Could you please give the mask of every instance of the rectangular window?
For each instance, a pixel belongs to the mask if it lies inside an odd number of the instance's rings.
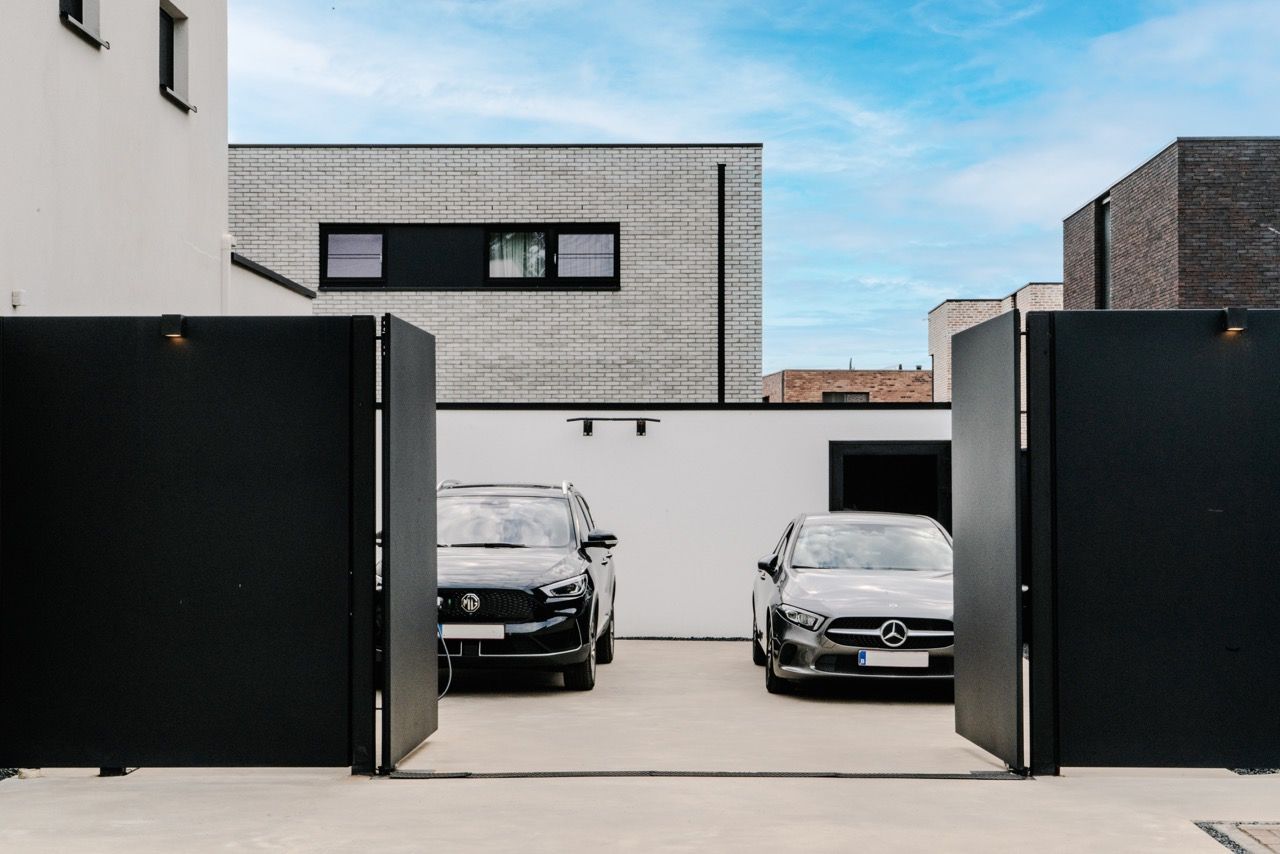
[[[558,275],[562,278],[604,278],[613,276],[615,264],[614,237],[613,233],[572,233],[560,232],[556,259]]]
[[[597,288],[614,288],[619,283],[618,246],[619,227],[614,224],[581,223],[510,226],[492,225],[487,228],[486,239],[488,248],[486,278],[490,285],[511,286],[514,280],[540,280],[526,282],[530,287]]]
[[[614,290],[619,288],[620,226],[616,223],[506,223],[399,223],[319,223],[318,262],[321,287],[334,289],[378,287],[389,290]]]
[[[822,394],[822,402],[827,403],[846,403],[869,402],[869,392],[840,392],[824,391]]]
[[[327,280],[344,280],[376,283],[382,280],[384,275],[384,234],[380,231],[333,231],[325,234],[325,246],[323,278]]]
[[[488,274],[490,278],[514,278],[519,279],[546,278],[546,233],[536,231],[491,231],[488,235]]]
[[[159,65],[159,91],[175,105],[187,112],[196,112],[196,108],[189,103],[188,78],[188,38],[189,22],[187,16],[167,0],[162,0],[159,9],[159,32],[158,43]]]
[[[100,37],[100,0],[59,0],[59,13],[63,24],[83,39],[98,48],[110,48],[109,44]]]
[[[161,85],[171,90],[175,89],[174,49],[175,45],[175,21],[172,15],[162,7],[159,11],[159,81]]]
[[[1096,260],[1097,300],[1099,308],[1107,309],[1112,307],[1112,238],[1111,201],[1109,195],[1099,200],[1095,214],[1097,235]]]

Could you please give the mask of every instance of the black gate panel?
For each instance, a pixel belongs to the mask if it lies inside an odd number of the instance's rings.
[[[372,584],[371,565],[359,579],[351,558],[356,538],[370,543],[373,532],[352,507],[373,504],[372,484],[361,490],[352,472],[352,446],[373,441],[372,429],[354,429],[352,402],[374,377],[352,373],[352,348],[373,346],[373,320],[345,318],[188,318],[172,329],[153,318],[5,318],[0,355],[0,678],[7,701],[0,704],[0,766],[102,766],[351,765],[351,585]]]
[[[1012,769],[1024,768],[1022,705],[1022,551],[1020,547],[1022,515],[1020,465],[1019,312],[1012,311],[956,335],[953,339],[952,429],[955,632],[955,706],[956,732],[1003,760]]]
[[[1280,380],[1280,312],[1252,310],[1243,331],[1227,332],[1222,311],[1059,312],[1033,332],[1051,338],[1051,420],[1032,440],[1053,446],[1050,524],[1034,531],[1052,562],[1054,600],[1035,600],[1037,626],[1042,603],[1057,636],[1056,721],[1060,765],[1280,767],[1280,676],[1275,641],[1280,588]]]
[[[387,772],[438,728],[436,514],[435,504],[436,460],[434,337],[393,315],[384,315],[382,330],[383,470],[383,582],[385,643],[382,736],[382,767]]]

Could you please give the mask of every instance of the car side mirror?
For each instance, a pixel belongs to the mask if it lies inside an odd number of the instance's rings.
[[[758,568],[773,576],[777,572],[778,564],[778,555],[771,554],[761,558],[758,562]]]
[[[587,538],[583,545],[584,548],[602,548],[611,549],[617,545],[618,539],[616,535],[611,532],[598,529],[590,531]]]

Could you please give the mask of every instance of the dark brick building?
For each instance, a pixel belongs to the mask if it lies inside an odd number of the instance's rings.
[[[1063,308],[1217,308],[1232,305],[1280,308],[1280,137],[1258,138],[1180,138],[1064,221]]]
[[[859,402],[882,403],[927,402],[932,400],[932,372],[918,368],[914,370],[821,370],[789,369],[766,375],[762,381],[763,400],[768,403],[797,402]]]

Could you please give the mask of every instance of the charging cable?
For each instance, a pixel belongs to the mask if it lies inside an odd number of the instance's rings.
[[[443,699],[451,687],[452,675],[451,655],[446,642],[443,637],[442,626],[437,623],[437,632],[439,641],[444,650],[444,654],[446,658],[448,670],[448,675],[445,688],[438,696],[438,700]]]

